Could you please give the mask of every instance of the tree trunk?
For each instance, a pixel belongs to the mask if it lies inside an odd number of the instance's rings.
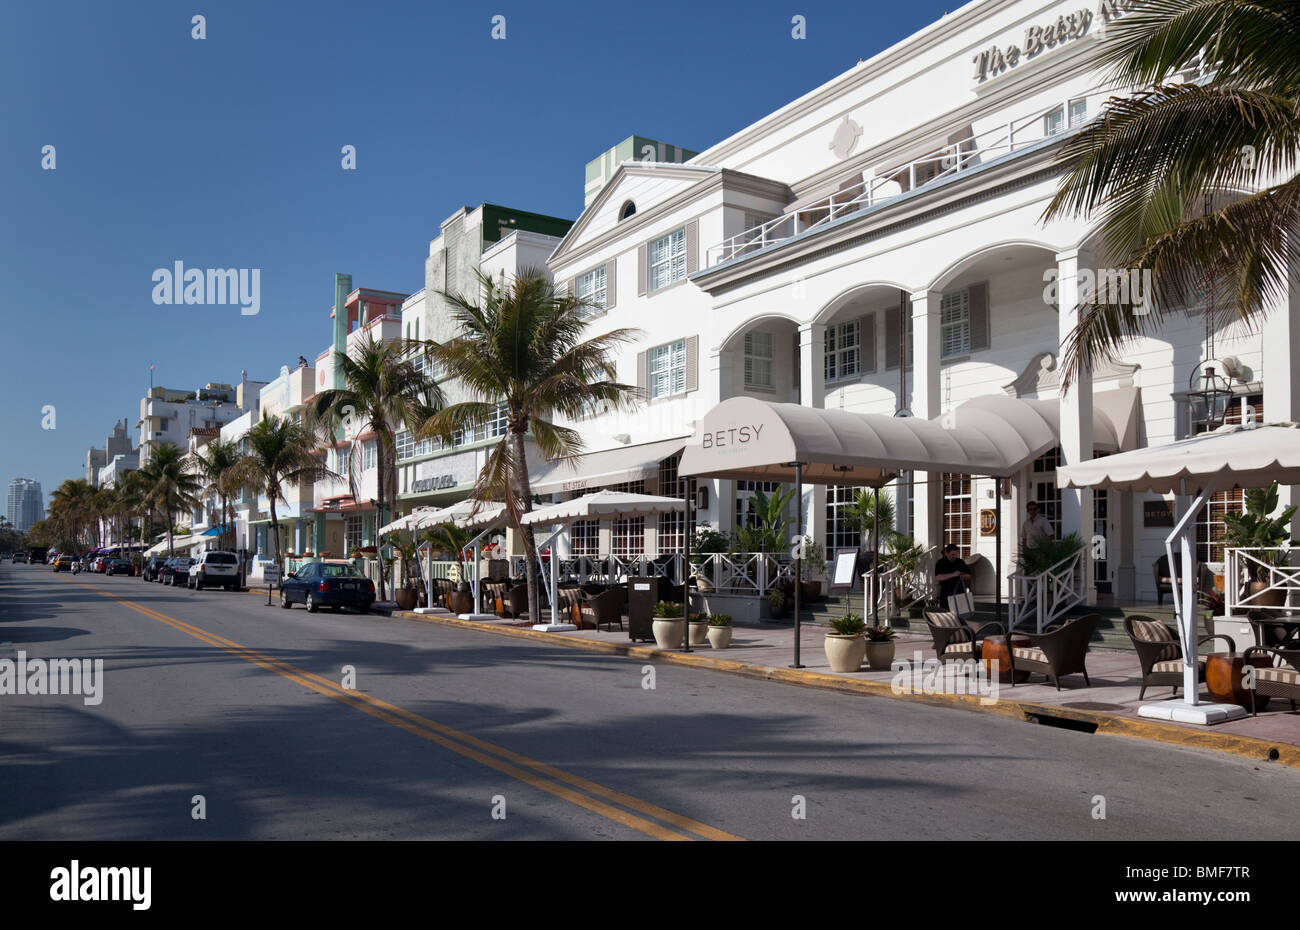
[[[378,508],[375,518],[375,542],[378,565],[379,581],[378,600],[385,601],[385,584],[386,574],[384,554],[380,541],[379,531],[383,517],[385,501],[385,453],[381,439],[377,438],[377,453],[378,473],[377,477],[378,495]],[[364,445],[361,453],[364,457]]]
[[[525,527],[517,522],[514,529],[522,535],[525,550],[529,616],[531,624],[536,625],[540,623],[540,594],[538,573],[536,540],[531,524]],[[514,432],[511,437],[520,471],[518,476],[508,476],[507,480],[518,479],[515,483],[522,498],[520,510],[521,515],[531,511],[532,503],[531,486],[526,464],[523,432]],[[551,553],[552,558],[557,557],[554,544]]]

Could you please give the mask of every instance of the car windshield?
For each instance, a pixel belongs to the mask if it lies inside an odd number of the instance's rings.
[[[353,566],[340,564],[322,564],[320,567],[321,576],[329,578],[359,578],[363,577]]]

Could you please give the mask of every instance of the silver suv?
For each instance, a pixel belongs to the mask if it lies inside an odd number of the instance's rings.
[[[239,583],[238,577],[239,561],[235,553],[220,551],[206,551],[189,567],[187,586],[196,590],[201,590],[206,586],[220,586],[229,591],[237,588]]]

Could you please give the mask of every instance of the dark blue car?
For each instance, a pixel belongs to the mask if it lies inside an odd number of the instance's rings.
[[[360,613],[367,613],[376,598],[375,585],[348,562],[314,562],[302,566],[297,572],[288,574],[281,585],[280,606],[287,609],[295,602],[303,602],[309,612],[316,612],[322,605],[336,610],[342,607],[353,607]]]

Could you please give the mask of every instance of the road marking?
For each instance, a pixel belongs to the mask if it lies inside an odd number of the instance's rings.
[[[470,759],[652,837],[667,840],[692,840],[698,838],[734,841],[743,838],[501,747],[370,695],[344,689],[335,682],[191,624],[80,581],[62,580],[93,592],[270,671],[318,693],[391,724]],[[696,836],[689,836],[611,805],[618,804]]]

